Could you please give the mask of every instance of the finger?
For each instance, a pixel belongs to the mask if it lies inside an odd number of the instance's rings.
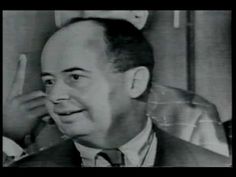
[[[25,107],[29,110],[36,108],[40,106],[45,106],[45,101],[47,100],[43,97],[39,97],[39,98],[34,99],[25,103],[24,102]]]
[[[32,118],[42,118],[42,116],[44,116],[48,115],[48,111],[45,106],[42,106],[35,108],[31,110],[31,115],[33,115]]]
[[[43,116],[42,120],[45,122],[50,122],[48,121],[52,118],[48,115],[44,116]]]
[[[24,102],[28,102],[35,99],[42,97],[45,97],[46,95],[44,92],[40,91],[34,91],[32,92],[27,94],[21,95],[16,97],[16,100],[17,98],[19,102],[23,103]]]
[[[55,123],[53,119],[52,119],[50,115],[46,115],[48,116],[44,116],[42,119],[45,123],[50,124],[54,124]]]
[[[13,83],[12,90],[10,94],[11,98],[12,97],[19,95],[23,93],[23,88],[25,80],[25,76],[27,60],[26,55],[22,54],[23,55],[20,55],[19,59],[16,73]]]

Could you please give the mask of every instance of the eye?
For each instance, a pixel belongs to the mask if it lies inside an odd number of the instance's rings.
[[[71,74],[70,77],[72,80],[76,81],[80,79],[80,75],[78,74]]]
[[[44,85],[47,87],[54,85],[54,83],[53,79],[46,79],[44,80],[43,81]]]

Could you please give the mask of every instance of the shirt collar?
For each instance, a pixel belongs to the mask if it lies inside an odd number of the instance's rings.
[[[98,149],[85,146],[80,144],[76,141],[74,141],[75,147],[76,145],[77,150],[79,150],[81,158],[84,159],[95,159],[96,155],[101,151],[102,151],[102,149]]]
[[[125,144],[118,148],[123,153],[125,157],[125,161],[126,165],[131,166],[139,166],[142,161],[145,157],[149,148],[150,143],[151,145],[152,140],[151,136],[152,132],[152,122],[150,118],[148,116],[147,122],[143,130],[137,135],[132,139]],[[80,152],[82,160],[94,162],[96,158],[96,155],[103,149],[98,149],[84,146],[84,145],[79,144],[77,141],[73,141],[77,149]]]
[[[125,156],[128,160],[130,165],[133,166],[139,166],[142,161],[146,155],[149,148],[149,146],[151,143],[152,138],[151,134],[152,130],[152,122],[150,118],[148,118],[147,121],[145,128],[136,136],[125,144],[123,145],[119,148],[121,152],[123,152]]]

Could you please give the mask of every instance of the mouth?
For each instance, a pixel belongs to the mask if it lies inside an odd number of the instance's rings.
[[[70,123],[68,124],[73,123],[75,122],[73,121],[76,121],[82,118],[83,116],[82,114],[87,110],[85,109],[79,109],[81,110],[71,111],[61,111],[55,112],[59,118],[62,124],[63,123],[67,124]]]
[[[60,116],[68,116],[78,113],[80,113],[86,110],[84,109],[80,109],[82,110],[71,111],[57,112],[56,114]]]

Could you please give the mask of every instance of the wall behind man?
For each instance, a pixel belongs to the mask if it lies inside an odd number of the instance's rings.
[[[28,59],[26,75],[26,79],[24,87],[24,93],[25,93],[42,88],[40,77],[40,54],[43,46],[47,38],[52,34],[55,29],[54,21],[54,17],[52,11],[3,11],[3,100],[5,100],[12,82],[16,69],[18,58],[21,53],[27,54]]]
[[[231,11],[197,11],[195,15],[195,78],[196,92],[217,105],[222,121],[230,120],[232,107],[231,100],[232,95],[231,84],[231,58],[230,31]],[[3,11],[3,102],[8,92],[14,75],[18,57],[20,53],[25,53],[29,55],[29,60],[27,68],[27,73],[26,82],[24,88],[24,93],[42,88],[40,77],[40,53],[47,38],[52,34],[55,29],[54,16],[53,11]],[[156,65],[154,74],[156,82],[166,85],[186,89],[188,84],[187,65],[186,19],[186,11],[180,11],[180,24],[179,28],[175,28],[173,23],[174,15],[173,11],[151,11],[150,23],[144,33],[153,46],[156,60]]]
[[[231,50],[231,11],[194,11],[193,24],[194,25],[193,34],[195,41],[188,41],[193,44],[193,58],[187,58],[187,47],[188,43],[187,34],[187,25],[191,25],[187,22],[187,11],[180,11],[179,16],[179,28],[174,28],[174,11],[151,11],[150,24],[144,32],[151,43],[154,49],[156,60],[156,65],[154,74],[156,82],[167,85],[184,89],[188,89],[189,78],[193,80],[193,89],[197,93],[216,105],[222,121],[232,120],[232,95]],[[189,65],[188,61],[192,63],[194,67],[191,72],[193,72],[190,77],[188,69]]]
[[[152,45],[155,57],[154,80],[161,84],[168,85],[184,89],[187,89],[187,78],[186,57],[186,19],[185,17],[187,12],[183,11],[181,12],[179,18],[181,19],[179,28],[174,28],[173,22],[174,16],[173,11],[151,11],[148,23],[146,29],[144,29],[145,36],[146,36]]]
[[[197,11],[195,17],[196,15],[195,24],[196,27],[195,32],[195,38],[196,42],[195,48],[196,52],[196,65],[195,72],[196,77],[195,81],[196,89],[195,87],[196,92],[200,94],[212,102],[216,104],[221,118],[223,120],[230,120],[232,117],[232,84],[231,45],[231,11]]]

